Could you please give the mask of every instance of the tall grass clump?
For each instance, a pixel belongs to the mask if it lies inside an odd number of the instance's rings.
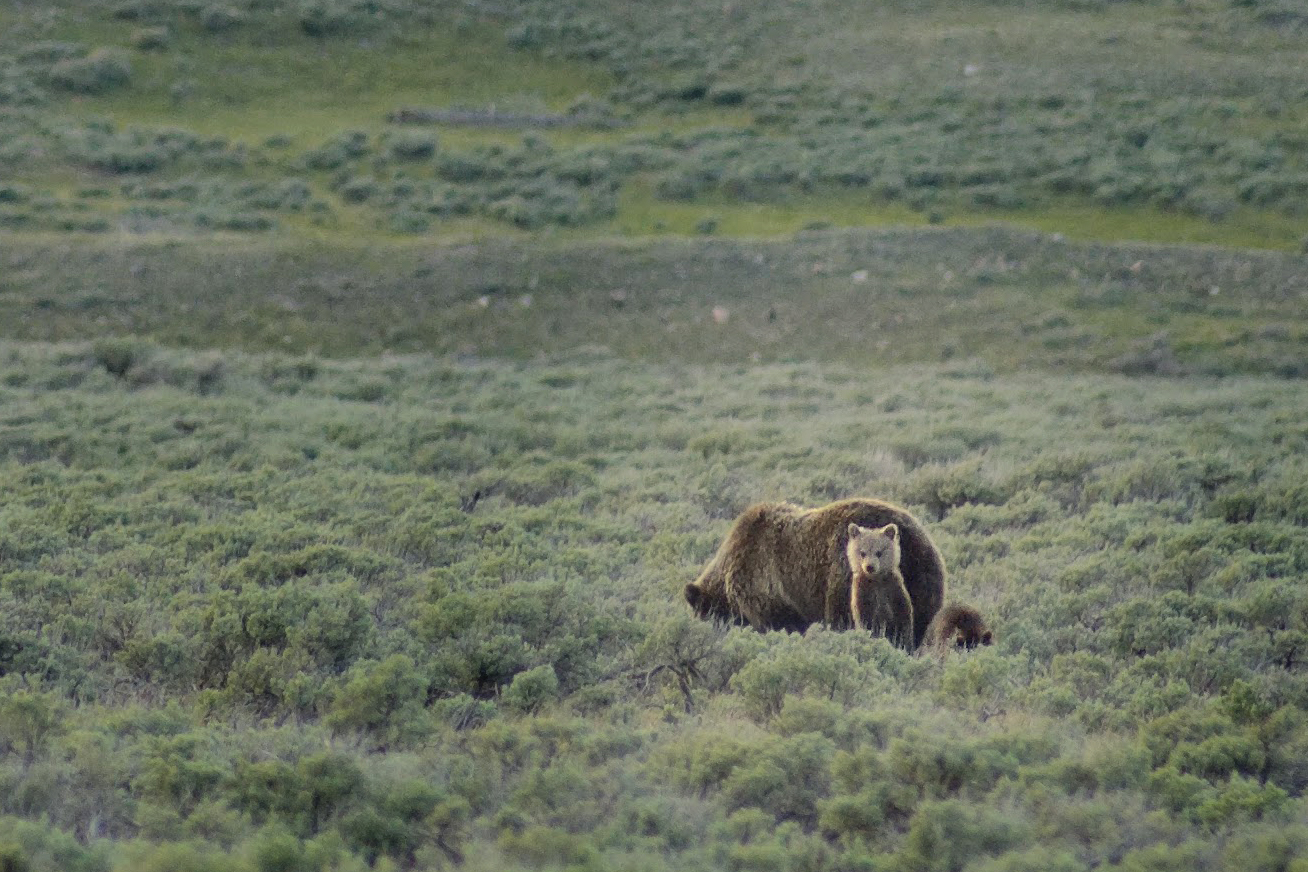
[[[58,87],[70,92],[82,94],[99,94],[124,87],[131,80],[131,65],[125,54],[118,50],[109,48],[98,48],[81,57],[67,57],[55,62],[50,69],[50,80]]]

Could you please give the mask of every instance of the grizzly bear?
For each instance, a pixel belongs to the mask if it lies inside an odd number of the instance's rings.
[[[847,557],[851,570],[851,617],[855,627],[885,637],[900,647],[912,648],[913,622],[912,606],[899,569],[900,553],[897,525],[892,523],[880,528],[867,528],[851,522],[848,529]]]
[[[928,627],[924,644],[929,648],[943,652],[952,648],[961,649],[971,649],[980,646],[990,646],[993,642],[993,634],[982,617],[976,609],[966,605],[951,603],[937,613]]]
[[[946,583],[944,560],[919,521],[904,508],[880,500],[855,498],[807,509],[788,503],[761,503],[749,507],[736,519],[719,548],[695,582],[686,585],[684,595],[698,617],[747,624],[759,630],[803,630],[817,621],[841,630],[854,626],[850,607],[852,574],[846,551],[850,523],[873,528],[895,523],[901,550],[900,569],[913,611],[913,648],[919,646],[929,623],[943,603]]]

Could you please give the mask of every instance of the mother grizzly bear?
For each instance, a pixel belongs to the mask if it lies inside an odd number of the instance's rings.
[[[717,552],[696,581],[685,586],[685,597],[698,617],[746,623],[758,630],[779,629],[801,631],[819,620],[836,629],[853,627],[850,605],[851,568],[845,552],[851,522],[868,528],[897,524],[901,539],[900,570],[913,608],[913,649],[919,646],[933,617],[940,610],[945,594],[945,570],[943,558],[918,520],[903,508],[880,500],[855,498],[839,501],[811,510],[787,503],[762,503],[751,506],[738,517]]]

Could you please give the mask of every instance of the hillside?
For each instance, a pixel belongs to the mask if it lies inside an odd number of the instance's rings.
[[[1295,71],[1308,42],[1308,19],[1290,2],[1003,2],[862,4],[839,0],[737,4],[687,0],[613,14],[608,1],[482,4],[347,0],[213,4],[162,0],[8,6],[0,15],[0,155],[13,177],[0,196],[8,229],[85,233],[190,235],[218,231],[380,239],[475,237],[521,229],[628,235],[712,233],[775,235],[811,225],[1011,221],[1072,236],[1203,242],[1299,249],[1308,176],[1303,83]],[[479,124],[390,123],[405,108],[411,121],[434,111],[462,110]]]
[[[736,872],[1308,871],[1308,257],[1304,249],[1307,15],[1291,0],[825,0],[632,4],[527,0],[61,0],[0,6],[0,871],[7,872],[359,872],[370,870],[730,870]],[[759,499],[818,504],[858,493],[897,501],[923,520],[949,565],[950,598],[978,606],[997,634],[994,647],[945,655],[908,654],[862,632],[761,633],[694,620],[682,597],[740,510]]]

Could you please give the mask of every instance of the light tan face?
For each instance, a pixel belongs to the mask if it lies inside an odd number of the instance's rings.
[[[899,567],[900,551],[898,529],[894,523],[878,528],[869,528],[850,523],[847,556],[852,570],[867,575],[872,575],[891,571]]]

